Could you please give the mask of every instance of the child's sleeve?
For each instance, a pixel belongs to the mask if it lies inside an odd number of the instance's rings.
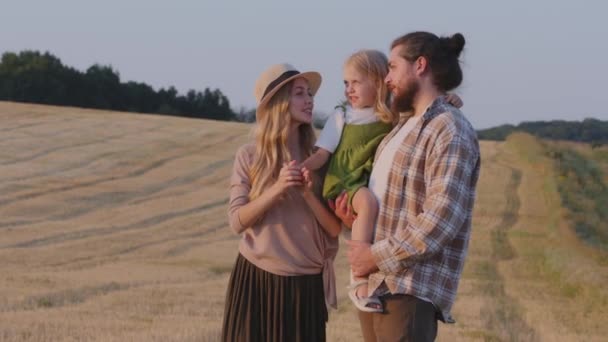
[[[323,128],[315,145],[316,146],[324,149],[331,153],[334,153],[339,143],[344,125],[344,119],[341,111],[335,111],[327,120]]]

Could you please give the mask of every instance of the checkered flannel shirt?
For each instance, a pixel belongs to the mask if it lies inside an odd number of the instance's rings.
[[[431,301],[438,310],[440,320],[449,323],[454,323],[450,311],[454,302],[467,251],[470,234],[475,191],[480,169],[480,154],[476,132],[460,110],[447,103],[443,97],[439,97],[431,105],[397,150],[389,175],[387,190],[380,205],[372,250],[379,271],[370,275],[369,290],[377,295],[391,294],[408,294]],[[376,160],[386,144],[406,122],[406,117],[387,136],[377,149]]]

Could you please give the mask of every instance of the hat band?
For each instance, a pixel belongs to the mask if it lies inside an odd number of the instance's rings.
[[[289,70],[291,71],[287,71],[282,74],[268,85],[263,94],[262,99],[274,88],[281,83],[286,80],[296,75],[300,74],[300,72],[295,70]]]

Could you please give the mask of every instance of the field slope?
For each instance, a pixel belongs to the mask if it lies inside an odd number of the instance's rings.
[[[237,251],[238,237],[226,226],[227,182],[236,148],[248,140],[251,126],[245,124],[0,102],[0,341],[213,341],[218,340],[226,285]],[[454,311],[457,325],[440,325],[440,341],[599,341],[608,334],[608,278],[608,256],[580,242],[564,220],[552,166],[538,141],[527,135],[515,135],[505,142],[482,142],[482,168],[470,250]],[[337,259],[339,310],[330,312],[329,341],[360,341],[358,322],[345,293],[348,270],[343,247]]]

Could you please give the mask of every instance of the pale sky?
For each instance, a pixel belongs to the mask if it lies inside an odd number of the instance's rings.
[[[315,111],[328,112],[343,98],[342,65],[345,58],[361,48],[373,48],[387,53],[392,39],[411,31],[426,30],[443,36],[461,32],[467,41],[461,57],[465,81],[456,91],[465,101],[463,111],[477,129],[521,121],[558,119],[575,120],[591,117],[608,120],[608,110],[603,102],[608,96],[608,36],[608,1],[519,0],[503,1],[358,1],[337,1],[325,0],[291,1],[117,0],[89,1],[85,0],[21,1],[0,0],[0,53],[28,49],[48,51],[61,59],[64,64],[83,71],[94,63],[110,65],[120,72],[121,82],[132,80],[152,85],[156,89],[173,85],[183,94],[190,89],[219,88],[229,99],[234,110],[254,107],[253,86],[258,75],[271,64],[289,62],[302,71],[317,69],[325,79],[316,98]]]

